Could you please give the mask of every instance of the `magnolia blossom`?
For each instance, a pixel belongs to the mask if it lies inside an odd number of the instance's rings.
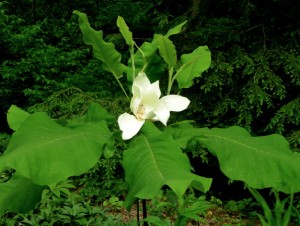
[[[131,100],[130,107],[131,110],[134,115],[129,114],[125,113],[119,116],[118,121],[119,126],[122,133],[122,138],[125,140],[131,139],[135,135],[137,134],[143,125],[146,119],[153,121],[159,121],[166,125],[168,120],[170,116],[170,111],[174,111],[177,112],[185,110],[188,106],[190,102],[187,98],[177,95],[168,95],[161,98],[160,99],[161,93],[159,86],[159,80],[151,84],[146,74],[142,72],[140,72],[134,81],[132,87],[132,92],[133,96]]]

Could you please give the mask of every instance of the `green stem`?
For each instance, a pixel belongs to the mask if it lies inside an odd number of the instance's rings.
[[[143,52],[139,47],[139,46],[135,44],[137,43],[134,43],[136,47],[140,52],[143,58],[144,64],[143,68],[142,68],[141,72],[145,72],[143,71],[147,68],[148,64],[145,56]]]
[[[168,86],[167,95],[169,95],[170,94],[173,83],[174,80],[172,78],[174,70],[174,68],[173,67],[169,67],[169,69],[168,74],[169,72]]]
[[[129,95],[128,97],[127,93],[124,88],[117,76],[114,74],[114,76],[122,90],[125,95],[127,99],[129,99]]]
[[[130,52],[132,64],[132,79],[134,82],[135,78],[135,67],[134,52],[134,44],[130,46]]]

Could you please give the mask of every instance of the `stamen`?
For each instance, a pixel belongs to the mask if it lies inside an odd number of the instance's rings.
[[[139,120],[144,120],[145,118],[145,108],[143,104],[140,104],[138,107],[136,114],[136,118]]]

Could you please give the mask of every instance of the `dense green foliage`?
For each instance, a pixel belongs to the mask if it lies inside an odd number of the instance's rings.
[[[92,1],[50,1],[46,0],[0,2],[0,47],[1,51],[0,62],[1,131],[10,132],[5,125],[5,115],[11,103],[25,108],[30,112],[45,111],[62,125],[66,123],[65,119],[80,117],[87,113],[88,105],[93,102],[101,103],[112,115],[117,116],[126,108],[127,104],[120,91],[115,91],[116,81],[109,77],[98,60],[93,59],[92,49],[83,43],[76,16],[71,14],[74,9],[86,12],[89,16],[92,27],[103,30],[107,41],[113,42],[124,57],[122,63],[126,62],[129,55],[125,42],[119,33],[115,22],[118,15],[123,16],[134,34],[134,40],[138,43],[150,40],[154,33],[166,33],[168,29],[188,19],[183,33],[170,38],[175,43],[179,55],[189,53],[200,45],[207,45],[212,53],[212,63],[210,69],[195,79],[194,85],[189,89],[180,91],[182,95],[186,96],[192,101],[188,111],[171,117],[174,122],[186,118],[194,120],[199,127],[227,127],[231,125],[240,125],[255,135],[265,135],[273,133],[283,134],[289,141],[292,149],[299,152],[300,138],[300,98],[299,94],[300,78],[300,61],[299,44],[300,36],[297,3],[268,0],[263,3],[244,1],[237,3],[233,1],[206,1],[192,0],[185,4],[160,0],[151,2],[127,0],[112,2],[98,0]],[[112,186],[116,175],[113,171],[119,167],[122,160],[119,153],[110,160],[100,160],[100,170],[96,167],[95,172],[102,171],[102,186]],[[79,209],[89,205],[81,200],[78,209],[80,220],[84,221],[82,216],[95,215],[91,206],[90,213]],[[1,135],[1,152],[5,149],[7,142],[7,134]],[[206,152],[201,147],[192,154],[200,155]],[[226,174],[231,178],[239,180],[239,175]],[[246,131],[232,131],[232,135]],[[218,157],[222,159],[222,152],[217,152]],[[67,218],[65,222],[78,222]],[[209,159],[210,164],[214,164],[215,159]],[[207,141],[207,147],[215,145]],[[81,175],[86,169],[77,172]],[[278,141],[275,137],[270,143]],[[69,199],[63,205],[68,206]],[[254,142],[249,137],[249,144]],[[89,168],[96,163],[89,163]],[[89,172],[94,178],[96,174]],[[290,12],[284,15],[283,11]]]

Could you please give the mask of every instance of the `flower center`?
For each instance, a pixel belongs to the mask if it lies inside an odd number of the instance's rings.
[[[136,114],[136,118],[141,121],[145,119],[145,106],[142,104],[141,103],[138,107]]]

